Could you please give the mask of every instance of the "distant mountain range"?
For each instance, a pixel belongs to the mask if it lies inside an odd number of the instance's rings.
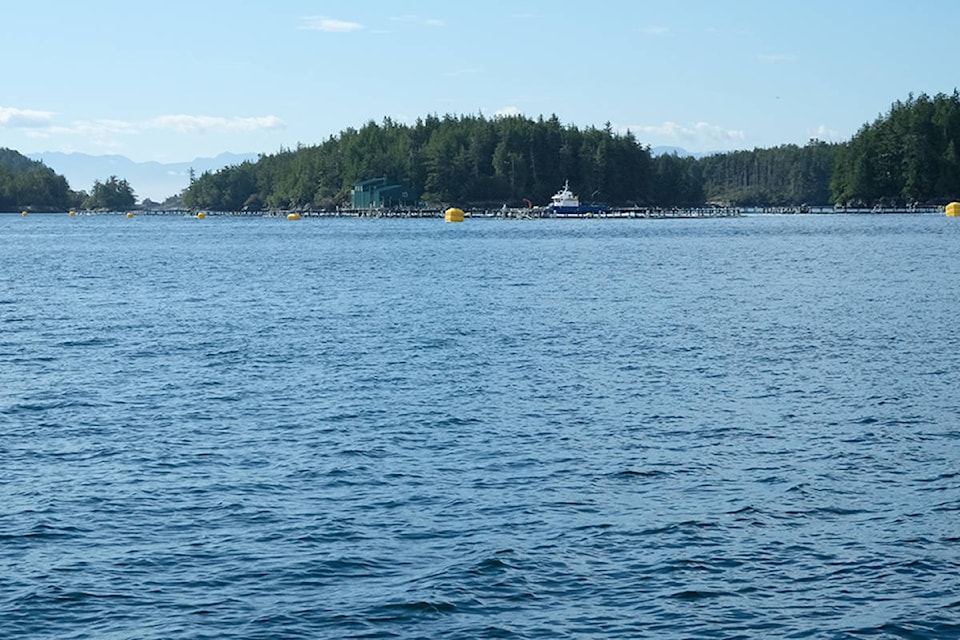
[[[73,190],[90,192],[95,181],[105,182],[112,176],[127,180],[140,202],[148,198],[156,202],[162,202],[169,197],[177,195],[189,185],[189,174],[191,167],[198,178],[204,171],[216,171],[224,167],[239,164],[247,160],[256,160],[260,154],[252,153],[241,154],[223,153],[212,158],[196,158],[192,161],[172,163],[148,162],[136,162],[122,155],[92,155],[80,153],[43,152],[27,155],[30,159],[39,160],[54,171],[66,178]]]

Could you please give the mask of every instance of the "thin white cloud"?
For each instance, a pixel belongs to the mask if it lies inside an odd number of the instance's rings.
[[[324,16],[305,16],[300,18],[300,29],[336,33],[348,33],[364,29],[364,25],[356,22],[345,21],[331,18]]]
[[[649,36],[660,36],[669,34],[671,31],[669,28],[661,26],[649,26],[643,28],[640,30],[641,34]]]
[[[10,107],[0,107],[0,127],[25,128],[41,128],[51,126],[54,116],[53,112],[24,109]]]
[[[77,121],[68,127],[56,127],[57,132],[62,130],[84,135],[128,134],[132,134],[139,133],[141,127],[135,123],[120,120],[104,119],[92,121]]]
[[[688,141],[719,142],[742,141],[746,136],[743,131],[725,128],[705,122],[698,122],[690,124],[682,124],[671,121],[666,121],[658,125],[632,125],[621,128],[637,133],[666,138]]]
[[[841,133],[822,124],[817,127],[809,131],[808,134],[809,138],[813,138],[827,142],[835,142],[841,140]]]
[[[414,24],[432,27],[442,27],[446,25],[442,20],[431,18],[425,18],[415,15],[402,15],[389,18],[391,22],[405,23]]]
[[[793,54],[771,53],[758,55],[758,59],[762,62],[769,64],[782,64],[791,63],[797,61],[797,56]]]
[[[232,117],[198,116],[182,114],[162,115],[154,118],[144,123],[146,127],[173,131],[179,133],[203,133],[207,132],[222,133],[246,133],[263,130],[277,129],[285,126],[282,120],[275,116],[243,117]]]
[[[79,136],[99,140],[120,136],[140,134],[148,130],[159,130],[182,134],[225,133],[252,133],[258,131],[285,128],[285,123],[277,116],[236,117],[200,116],[181,114],[159,116],[145,121],[129,121],[106,119],[76,121],[68,125],[56,125],[36,129],[31,132],[32,137],[48,138],[57,135]]]
[[[515,106],[508,106],[500,109],[495,112],[495,117],[511,117],[520,115],[521,112],[519,108]]]
[[[103,152],[120,152],[123,148],[121,141],[123,137],[140,133],[140,129],[137,124],[124,121],[103,119],[92,121],[86,120],[73,122],[67,125],[54,125],[47,127],[27,130],[28,137],[43,140],[58,139],[60,148],[65,149],[75,149],[75,145],[65,142],[69,140],[83,140],[85,147],[91,144]]]
[[[103,119],[90,121],[86,120],[76,121],[68,125],[51,125],[46,127],[33,129],[28,132],[29,137],[36,138],[48,139],[56,136],[81,136],[97,140],[102,140],[110,136],[140,133],[140,127],[134,123],[123,121]]]

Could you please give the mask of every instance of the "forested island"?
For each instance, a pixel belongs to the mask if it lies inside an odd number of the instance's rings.
[[[665,155],[656,156],[630,132],[617,132],[610,126],[581,128],[562,124],[557,117],[429,115],[409,126],[389,119],[349,128],[319,144],[262,155],[257,159],[193,177],[181,196],[182,206],[195,209],[240,210],[331,209],[349,205],[352,188],[362,181],[382,177],[406,186],[428,205],[490,206],[544,204],[567,179],[585,199],[621,206],[699,206],[709,203],[737,206],[841,205],[854,207],[936,205],[960,198],[960,95],[956,89],[950,94],[910,96],[862,127],[847,143],[829,143],[813,139],[806,144],[721,153],[700,158]],[[0,150],[0,211],[28,207],[63,210],[76,207],[126,209],[136,200],[127,182],[115,177],[95,184],[90,194],[71,191],[64,178],[11,150]]]
[[[90,193],[83,191],[73,191],[64,177],[58,174],[41,162],[33,160],[13,150],[0,148],[0,212],[27,210],[40,211],[65,211],[73,208],[121,210],[133,208],[136,204],[135,193],[127,181],[113,176],[104,181],[95,181]]]

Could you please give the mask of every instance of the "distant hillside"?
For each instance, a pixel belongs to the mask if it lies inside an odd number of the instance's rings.
[[[198,178],[204,171],[214,171],[249,160],[256,160],[259,155],[254,153],[240,154],[224,153],[212,158],[197,158],[192,161],[173,163],[147,162],[136,162],[122,155],[92,155],[80,153],[43,152],[27,155],[32,159],[40,161],[67,179],[72,189],[76,191],[90,191],[95,181],[103,182],[114,175],[127,181],[133,189],[139,201],[149,198],[154,201],[159,202],[178,194],[189,185],[189,172],[192,167]]]
[[[65,178],[40,162],[27,158],[15,150],[0,148],[0,212],[6,212],[24,210],[42,211],[65,210],[76,205],[76,194],[71,192]]]
[[[473,207],[523,206],[527,203],[546,205],[558,188],[568,183],[586,201],[615,205],[692,206],[706,201],[699,182],[692,173],[696,160],[669,155],[651,158],[650,150],[630,132],[618,133],[610,126],[580,128],[562,123],[557,116],[533,118],[518,115],[494,117],[432,114],[407,125],[385,117],[381,124],[370,120],[358,130],[351,127],[317,145],[284,151],[198,178],[183,195],[182,205],[195,209],[228,210],[326,209],[352,205],[354,185],[373,178],[387,178],[412,200],[439,206],[455,203]]]

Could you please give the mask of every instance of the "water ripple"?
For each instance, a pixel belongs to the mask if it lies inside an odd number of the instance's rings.
[[[189,220],[96,217],[68,227],[46,217],[0,218],[5,244],[0,379],[0,637],[33,638],[614,638],[956,638],[960,595],[956,399],[950,384],[960,341],[949,331],[958,299],[956,229],[940,217],[797,216],[655,224],[525,225],[478,221],[454,230],[425,221],[308,220],[296,228],[266,220],[231,219],[200,227]],[[57,279],[36,264],[58,264]]]

